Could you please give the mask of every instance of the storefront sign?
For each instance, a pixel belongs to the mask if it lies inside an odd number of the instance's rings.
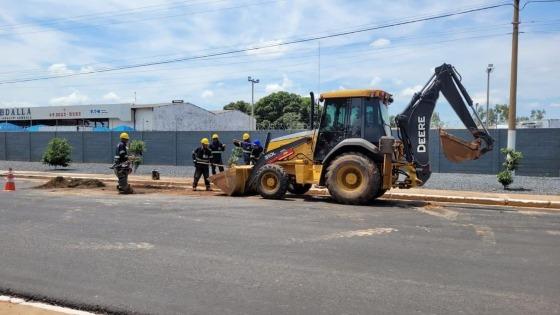
[[[0,105],[0,121],[21,120],[34,120],[79,119],[118,119],[122,121],[131,121],[131,105],[127,104],[114,104],[110,105],[88,105],[66,106],[23,107],[15,108],[2,108]]]
[[[31,108],[27,108],[24,107],[20,108],[0,108],[0,120],[30,120],[32,115],[31,112]]]

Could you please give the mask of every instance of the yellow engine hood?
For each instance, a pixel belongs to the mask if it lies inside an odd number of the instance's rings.
[[[305,131],[287,135],[281,137],[275,138],[271,140],[268,146],[267,152],[275,149],[285,145],[296,141],[302,138],[308,137],[309,138],[313,138],[315,133],[315,130],[307,130],[309,131]]]

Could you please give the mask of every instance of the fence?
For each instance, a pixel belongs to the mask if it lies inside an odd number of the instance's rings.
[[[112,163],[115,148],[119,140],[119,133],[115,132],[0,132],[0,160],[25,161],[40,161],[47,144],[54,137],[66,138],[73,147],[72,160],[79,163]],[[519,129],[517,133],[517,149],[523,152],[524,156],[517,174],[521,175],[544,176],[560,176],[560,129]],[[206,137],[210,138],[211,132],[204,132],[130,132],[131,139],[139,139],[146,142],[147,150],[144,157],[145,164],[158,165],[192,165],[191,153],[193,149],[197,147],[201,138]],[[433,172],[450,173],[466,173],[495,174],[500,170],[503,157],[499,149],[507,145],[507,130],[499,129],[490,131],[495,140],[495,149],[478,160],[465,162],[457,164],[450,162],[444,157],[436,130],[431,130],[430,145],[431,164]],[[233,139],[241,139],[242,132],[228,132],[219,132],[221,141],[227,144],[224,162],[228,159],[231,151]],[[259,139],[264,143],[267,131],[251,131],[253,141]],[[448,130],[453,134],[466,139],[472,138],[466,130]],[[270,131],[273,137],[281,136],[295,132],[287,130]]]

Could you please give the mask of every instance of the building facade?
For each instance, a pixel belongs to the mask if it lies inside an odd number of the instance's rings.
[[[87,105],[30,107],[4,108],[0,107],[0,124],[10,125],[25,131],[107,131],[115,129],[133,129],[139,131],[188,131],[207,130],[226,131],[249,130],[255,125],[251,116],[236,110],[230,110],[210,111],[190,103],[175,102],[171,103],[147,104],[109,104]]]

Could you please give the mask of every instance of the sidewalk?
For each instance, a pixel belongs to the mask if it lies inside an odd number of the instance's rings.
[[[385,194],[381,199],[409,200],[442,202],[463,203],[489,205],[526,207],[556,209],[560,210],[560,195],[518,194],[505,192],[501,193],[490,192],[450,190],[418,188],[412,189],[392,189]],[[42,179],[51,179],[58,176],[77,178],[98,179],[106,183],[114,184],[118,181],[114,175],[98,174],[71,173],[67,172],[44,172],[18,171],[15,178]],[[152,180],[150,176],[144,175],[130,175],[129,179],[130,185],[148,185],[160,187],[177,188],[190,188],[192,184],[191,178],[169,178],[157,181]],[[328,190],[324,188],[311,189],[314,194],[328,194]],[[0,171],[3,177],[5,172]]]

